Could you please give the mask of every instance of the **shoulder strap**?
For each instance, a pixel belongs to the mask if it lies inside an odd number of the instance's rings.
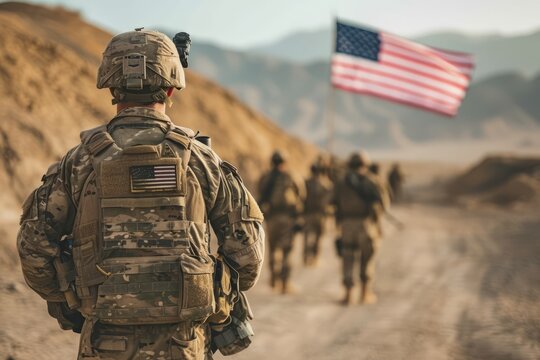
[[[173,126],[170,131],[168,131],[164,138],[182,147],[184,150],[182,154],[182,164],[185,170],[187,167],[191,156],[192,138],[186,134],[177,127]]]
[[[81,140],[83,145],[93,157],[97,155],[110,146],[115,143],[112,137],[107,131],[107,127],[104,125],[82,132],[81,135]]]

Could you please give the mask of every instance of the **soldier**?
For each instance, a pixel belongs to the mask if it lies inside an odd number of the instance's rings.
[[[277,151],[271,156],[271,170],[262,176],[259,183],[260,205],[266,215],[266,219],[270,257],[270,284],[273,289],[278,288],[278,280],[281,280],[281,290],[282,294],[290,293],[292,289],[290,283],[291,263],[290,256],[293,246],[293,241],[296,233],[299,229],[299,216],[302,210],[302,192],[301,188],[288,171],[286,167],[286,159]]]
[[[402,193],[402,188],[404,180],[404,175],[398,163],[394,163],[392,166],[390,171],[388,175],[388,182],[390,186],[391,190],[392,200],[395,201],[401,197]]]
[[[391,194],[391,190],[388,183],[386,181],[380,174],[380,166],[377,162],[372,162],[369,166],[369,170],[373,177],[377,182],[379,187],[381,190],[381,194],[382,202],[374,204],[374,211],[373,216],[378,228],[379,234],[378,238],[381,238],[383,234],[382,225],[382,218],[385,213],[388,209],[390,205]]]
[[[355,269],[358,263],[360,270],[361,292],[360,297],[361,303],[367,304],[376,302],[376,297],[373,291],[374,256],[377,247],[379,232],[378,227],[373,215],[377,206],[382,205],[382,192],[376,180],[368,171],[369,160],[364,153],[355,153],[350,157],[345,175],[337,181],[335,188],[336,221],[341,231],[340,247],[343,264],[343,282],[346,291],[343,301],[345,305],[351,304],[351,293],[355,283],[354,276]]]
[[[324,173],[324,168],[318,163],[311,165],[311,177],[305,181],[306,197],[304,204],[304,251],[303,255],[304,265],[316,265],[318,261],[320,250],[320,240],[325,228],[325,222],[328,214],[332,196],[332,183]]]
[[[241,292],[250,288],[257,282],[263,261],[264,241],[261,212],[233,166],[221,160],[212,149],[196,140],[193,130],[175,126],[165,113],[165,106],[174,89],[183,89],[185,85],[183,65],[187,66],[188,44],[186,40],[177,47],[162,33],[138,29],[113,37],[105,50],[97,81],[97,88],[109,88],[118,113],[108,124],[81,133],[81,144],[69,151],[60,162],[52,165],[43,178],[43,184],[32,193],[24,203],[18,245],[23,272],[28,285],[48,302],[49,313],[57,318],[62,328],[81,332],[78,359],[208,359],[212,357],[211,348],[234,352],[219,331],[229,331],[224,322],[237,323],[229,318],[232,295],[224,302],[221,295],[236,292],[236,304],[246,302]],[[218,237],[218,258],[211,257],[209,246],[210,224]],[[231,346],[245,342],[244,337]],[[229,278],[228,288],[222,288]]]

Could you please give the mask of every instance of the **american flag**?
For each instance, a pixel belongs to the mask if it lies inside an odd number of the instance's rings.
[[[166,191],[173,191],[177,189],[177,170],[175,165],[146,165],[142,166],[130,167],[131,186],[132,192],[143,192]]]
[[[332,57],[331,82],[334,87],[346,91],[370,95],[449,116],[455,116],[468,87],[474,66],[473,55],[433,48],[384,32],[376,32],[342,23],[337,21],[336,48]]]

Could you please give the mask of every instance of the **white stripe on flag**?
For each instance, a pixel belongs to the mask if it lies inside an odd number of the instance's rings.
[[[451,106],[432,101],[426,97],[420,96],[416,96],[399,91],[393,90],[387,88],[374,85],[370,85],[359,82],[352,81],[341,79],[332,79],[333,85],[338,88],[349,91],[354,92],[367,94],[415,106],[425,109],[452,116],[457,112],[457,106]]]
[[[432,77],[427,77],[418,75],[405,71],[394,68],[368,60],[347,55],[339,54],[333,55],[333,63],[332,70],[343,74],[352,75],[365,72],[379,75],[429,88],[435,90],[439,90],[444,93],[461,98],[465,95],[464,87],[452,84],[448,82],[438,80]]]

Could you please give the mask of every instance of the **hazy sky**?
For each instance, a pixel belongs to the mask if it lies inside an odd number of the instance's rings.
[[[348,20],[382,29],[405,36],[417,35],[432,31],[452,29],[477,34],[492,32],[507,34],[523,33],[540,28],[540,0],[348,0],[333,1],[327,0],[123,0],[32,0],[36,3],[61,4],[81,11],[86,18],[114,32],[126,31],[138,26],[159,27],[191,33],[193,37],[239,48],[273,41],[294,31],[318,29],[330,26],[334,14]]]

